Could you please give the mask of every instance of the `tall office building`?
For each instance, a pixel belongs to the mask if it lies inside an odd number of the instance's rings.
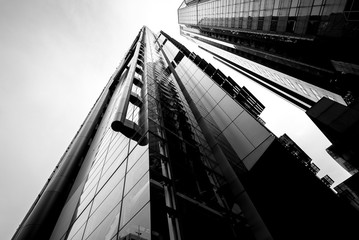
[[[211,53],[219,60],[238,71],[247,75],[256,82],[303,109],[307,110],[323,96],[343,104],[349,104],[359,96],[358,88],[359,61],[355,53],[359,51],[357,43],[359,39],[358,31],[359,19],[358,14],[359,6],[358,1],[352,0],[248,0],[187,0],[182,3],[178,10],[178,19],[182,35],[189,37],[193,40],[203,49]]]
[[[333,144],[327,148],[327,151],[333,158],[339,164],[353,176],[351,176],[343,182],[339,184],[333,189],[337,191],[340,198],[348,202],[357,210],[359,210],[359,172],[358,174],[359,166],[359,153],[358,148],[359,142],[358,138],[359,130],[359,103],[355,103],[348,106],[344,106],[326,98],[323,98],[306,112],[310,118],[329,140]]]
[[[349,162],[345,159],[343,157],[341,151],[340,153],[340,149],[338,153],[337,147],[336,149],[335,145],[332,145],[326,149],[326,151],[339,165],[349,173],[352,175],[356,174],[358,171],[359,173],[358,168],[355,167]]]
[[[317,167],[315,163],[313,163],[311,158],[286,134],[283,134],[278,140],[296,159],[309,169],[312,173],[316,174],[320,171],[319,167]]]
[[[264,125],[258,116],[264,107],[249,91],[238,86],[233,80],[163,32],[155,36],[147,27],[142,27],[129,50],[107,85],[13,237],[13,240],[30,239],[72,240],[83,239],[234,239],[284,239],[337,236],[347,239],[356,234],[359,216],[351,211],[351,206],[341,204],[333,193],[287,151]]]
[[[358,137],[359,131],[359,103],[352,104],[351,106],[344,106],[333,101],[327,98],[323,98],[305,113],[322,132],[332,144],[328,149],[335,160],[345,169],[351,174],[355,174],[359,169],[359,150],[358,152],[359,141]]]
[[[347,179],[343,182],[339,184],[334,188],[337,192],[339,197],[348,202],[358,211],[359,211],[359,174],[357,173]]]

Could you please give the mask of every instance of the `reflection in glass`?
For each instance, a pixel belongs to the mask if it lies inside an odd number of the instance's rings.
[[[72,240],[81,240],[82,238],[85,227],[85,225],[84,223],[78,231],[71,232],[71,233],[67,239]]]
[[[77,212],[77,214],[81,214],[76,220],[73,224],[69,232],[67,240],[68,239],[79,239],[79,237],[82,237],[84,229],[85,229],[85,222],[88,218],[90,207],[87,207],[86,210],[81,213],[79,212]]]
[[[123,205],[122,209],[120,227],[124,226],[145,204],[149,201],[149,173],[145,174],[142,178],[134,187],[125,197],[123,201]]]
[[[122,197],[123,187],[123,181],[115,187],[107,196],[105,195],[111,190],[106,187],[102,189],[103,193],[95,197],[94,203],[91,210],[91,215],[88,221],[85,233],[85,237],[89,235],[102,223],[105,218],[105,221],[114,221],[115,215],[120,212],[120,205]],[[110,217],[113,220],[109,220]],[[106,198],[103,200],[104,196]],[[107,226],[110,224],[106,224]],[[110,184],[109,187],[110,189]]]
[[[137,144],[135,148],[133,150],[129,155],[128,160],[129,158],[128,163],[127,169],[129,170],[134,164],[143,154],[148,148],[148,145],[142,146],[138,144]],[[134,142],[133,140],[133,144],[135,144]]]
[[[99,206],[102,208],[110,208],[114,205],[121,200],[122,196],[123,188],[123,180],[120,181],[114,178],[113,177],[111,182],[110,180],[101,190],[96,196],[92,207],[92,212],[96,211]],[[108,204],[105,207],[104,204]]]
[[[126,178],[125,195],[135,184],[144,174],[146,172],[149,170],[149,157],[147,153],[146,155],[147,151],[146,153],[142,155],[142,156],[131,169],[128,173],[127,172]]]
[[[122,239],[128,235],[131,234],[135,236],[140,237],[139,239],[143,240],[144,239],[150,240],[151,238],[150,213],[150,205],[148,202],[139,213],[130,221],[123,227],[119,233],[119,239]],[[134,237],[134,239],[138,239],[136,238]]]
[[[86,236],[88,235],[89,227],[88,225],[87,227],[85,237],[85,239],[90,240],[99,240],[97,239],[109,240],[116,234],[119,220],[119,203],[107,216],[96,228],[90,230],[93,230],[87,239]]]

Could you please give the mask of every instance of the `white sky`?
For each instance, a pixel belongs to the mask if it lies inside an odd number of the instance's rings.
[[[156,32],[163,30],[187,46],[188,41],[180,37],[176,10],[183,0],[19,0],[0,0],[0,192],[0,236],[4,239],[10,239],[73,137],[81,125],[87,114],[142,26],[146,25]],[[338,183],[350,176],[336,164],[324,150],[330,144],[306,116],[304,112],[296,108],[214,60],[211,56],[190,44],[190,49],[239,82],[240,86],[245,85],[267,107],[261,116],[267,123],[267,127],[279,136],[285,132],[312,157],[314,162],[323,170],[319,175],[329,174]]]

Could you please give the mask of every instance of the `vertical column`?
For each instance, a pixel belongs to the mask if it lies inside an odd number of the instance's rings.
[[[146,131],[146,111],[144,107],[142,96],[143,96],[143,86],[144,88],[143,76],[145,68],[145,50],[144,52],[145,45],[143,41],[145,35],[145,31],[143,28],[140,39],[135,46],[134,54],[129,64],[127,65],[128,69],[128,74],[125,80],[119,87],[118,91],[119,97],[116,109],[111,127],[114,131],[120,132],[126,136],[138,142]],[[147,144],[147,140],[144,139],[138,144],[143,145]]]

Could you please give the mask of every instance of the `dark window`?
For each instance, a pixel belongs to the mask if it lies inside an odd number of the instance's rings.
[[[226,81],[222,84],[222,88],[231,96],[234,96],[235,94],[233,87],[228,81]]]
[[[193,61],[197,66],[199,64],[202,59],[198,56],[196,56],[193,60]]]
[[[216,70],[211,64],[208,64],[204,71],[206,73],[210,76],[212,76]]]
[[[351,0],[347,0],[345,8],[344,12],[345,11],[358,11],[359,9],[359,1]]]
[[[208,63],[203,59],[199,62],[198,66],[203,70],[205,69]]]
[[[270,31],[276,31],[277,30],[278,18],[279,17],[272,17],[270,28]]]
[[[263,30],[264,17],[259,17],[258,21],[257,30]]]
[[[183,59],[184,55],[182,52],[178,52],[174,59],[174,61],[176,64],[180,64],[178,63]]]
[[[212,79],[220,85],[221,85],[226,77],[225,76],[221,71],[217,69],[214,74],[213,73]]]
[[[252,18],[250,17],[248,17],[247,28],[247,29],[251,29],[252,25]]]
[[[286,32],[293,33],[295,28],[296,22],[296,18],[294,17],[289,17],[288,21],[287,22]]]
[[[320,23],[319,21],[311,20],[308,23],[307,30],[307,34],[312,35],[316,35],[318,31]]]

